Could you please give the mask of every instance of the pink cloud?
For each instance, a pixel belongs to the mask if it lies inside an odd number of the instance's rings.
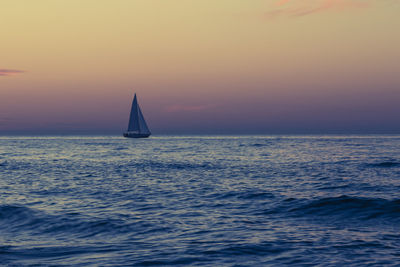
[[[172,106],[168,106],[164,109],[168,112],[172,112],[189,111],[193,112],[196,111],[200,111],[204,110],[208,108],[208,106],[204,105],[170,105]]]
[[[9,76],[18,74],[26,72],[24,71],[20,70],[4,69],[0,69],[0,76]]]
[[[349,9],[356,9],[365,8],[369,6],[368,0],[280,0],[275,3],[275,9],[272,10],[265,13],[266,18],[273,18],[279,16],[287,16],[291,17],[302,16],[325,11],[337,11]]]

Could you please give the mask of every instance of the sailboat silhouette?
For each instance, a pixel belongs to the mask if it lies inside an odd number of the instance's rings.
[[[145,138],[150,136],[151,134],[150,130],[149,130],[145,120],[138,103],[136,94],[135,92],[134,98],[132,104],[129,121],[128,130],[123,135],[124,137],[133,138]]]

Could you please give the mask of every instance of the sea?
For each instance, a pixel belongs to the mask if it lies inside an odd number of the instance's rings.
[[[400,135],[322,135],[222,136],[152,136],[147,139],[131,139],[114,136],[0,136],[0,266],[400,266]]]

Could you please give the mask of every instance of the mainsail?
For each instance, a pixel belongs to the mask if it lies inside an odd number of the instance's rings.
[[[128,128],[128,132],[135,132],[141,134],[150,134],[150,132],[144,118],[138,103],[137,100],[136,93],[135,95],[132,104],[129,122]]]

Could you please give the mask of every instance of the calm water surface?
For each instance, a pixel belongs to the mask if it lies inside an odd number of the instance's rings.
[[[400,260],[400,136],[211,136],[153,137],[143,140],[118,137],[0,137],[0,265],[19,266],[267,266],[344,266],[399,266]]]

